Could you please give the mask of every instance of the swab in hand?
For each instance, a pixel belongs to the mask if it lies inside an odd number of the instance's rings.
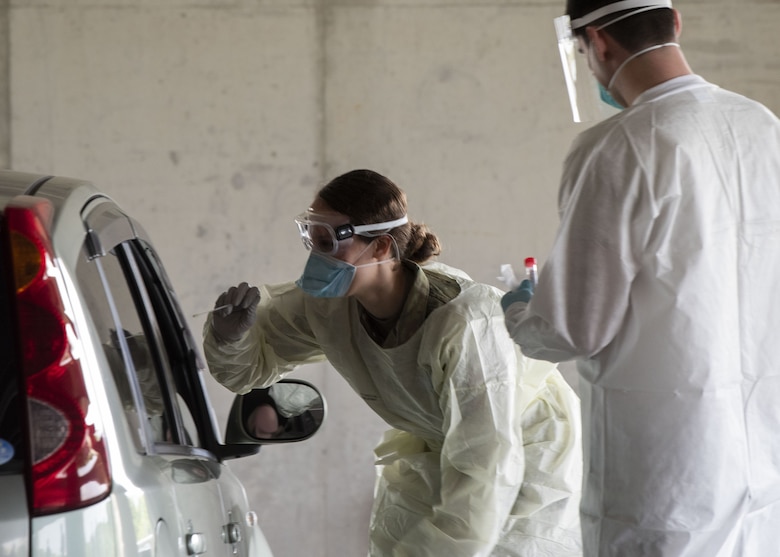
[[[192,317],[196,317],[215,312],[232,306],[232,304],[225,304],[215,308],[205,311],[193,314]]]

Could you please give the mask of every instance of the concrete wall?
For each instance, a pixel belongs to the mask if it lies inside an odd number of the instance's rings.
[[[242,279],[256,284],[297,278],[306,259],[291,218],[307,207],[318,187],[337,173],[366,166],[386,174],[408,192],[411,219],[427,223],[444,240],[444,261],[463,268],[479,280],[495,284],[499,265],[534,254],[543,262],[556,228],[557,181],[564,153],[580,126],[571,123],[552,23],[564,0],[0,0],[0,32],[7,26],[0,43],[0,162],[15,169],[90,178],[143,221],[158,246],[187,314],[209,309],[219,292]],[[352,557],[364,555],[373,476],[371,449],[384,428],[332,369],[325,365],[302,370],[298,375],[319,385],[329,402],[330,418],[321,433],[306,443],[265,448],[260,455],[230,464],[245,481],[263,528],[278,556]],[[694,69],[710,80],[758,99],[780,114],[780,3],[776,0],[678,0],[685,21],[682,44]],[[224,421],[231,396],[212,381],[209,386],[218,416]],[[199,331],[203,318],[192,318],[192,326]]]
[[[9,72],[9,61],[10,57],[9,42],[8,0],[0,0],[0,168],[7,168],[11,165],[10,154],[10,132],[9,128],[10,120],[10,106],[9,97],[10,93]]]

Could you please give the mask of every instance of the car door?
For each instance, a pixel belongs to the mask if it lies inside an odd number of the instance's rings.
[[[89,252],[78,280],[93,282],[88,302],[115,378],[125,418],[135,436],[135,451],[139,454],[142,471],[130,470],[136,484],[144,491],[148,517],[155,521],[155,555],[247,555],[242,533],[244,509],[224,499],[220,485],[225,476],[232,478],[214,452],[219,445],[199,371],[197,354],[159,260],[141,228],[111,203],[104,199],[91,201],[82,213],[90,237]]]

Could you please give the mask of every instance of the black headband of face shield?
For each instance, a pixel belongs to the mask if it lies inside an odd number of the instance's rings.
[[[352,237],[355,233],[353,225],[348,223],[339,226],[334,229],[336,236],[337,241],[345,240],[346,239]]]

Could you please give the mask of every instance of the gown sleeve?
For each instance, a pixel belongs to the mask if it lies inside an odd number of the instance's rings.
[[[308,321],[305,294],[292,283],[261,287],[261,297],[257,310],[257,318],[251,329],[239,340],[229,343],[218,343],[213,332],[211,317],[204,323],[203,336],[204,353],[211,374],[221,384],[236,393],[244,394],[255,388],[266,387],[278,381],[299,365],[322,361],[325,357]]]
[[[506,309],[506,329],[528,357],[556,362],[594,356],[612,341],[621,327],[628,311],[632,283],[637,274],[642,252],[650,231],[654,204],[648,197],[647,173],[630,137],[619,128],[612,131],[600,144],[592,145],[588,135],[580,136],[566,159],[559,197],[560,226],[552,249],[539,275],[539,282],[530,303],[517,302]]]

